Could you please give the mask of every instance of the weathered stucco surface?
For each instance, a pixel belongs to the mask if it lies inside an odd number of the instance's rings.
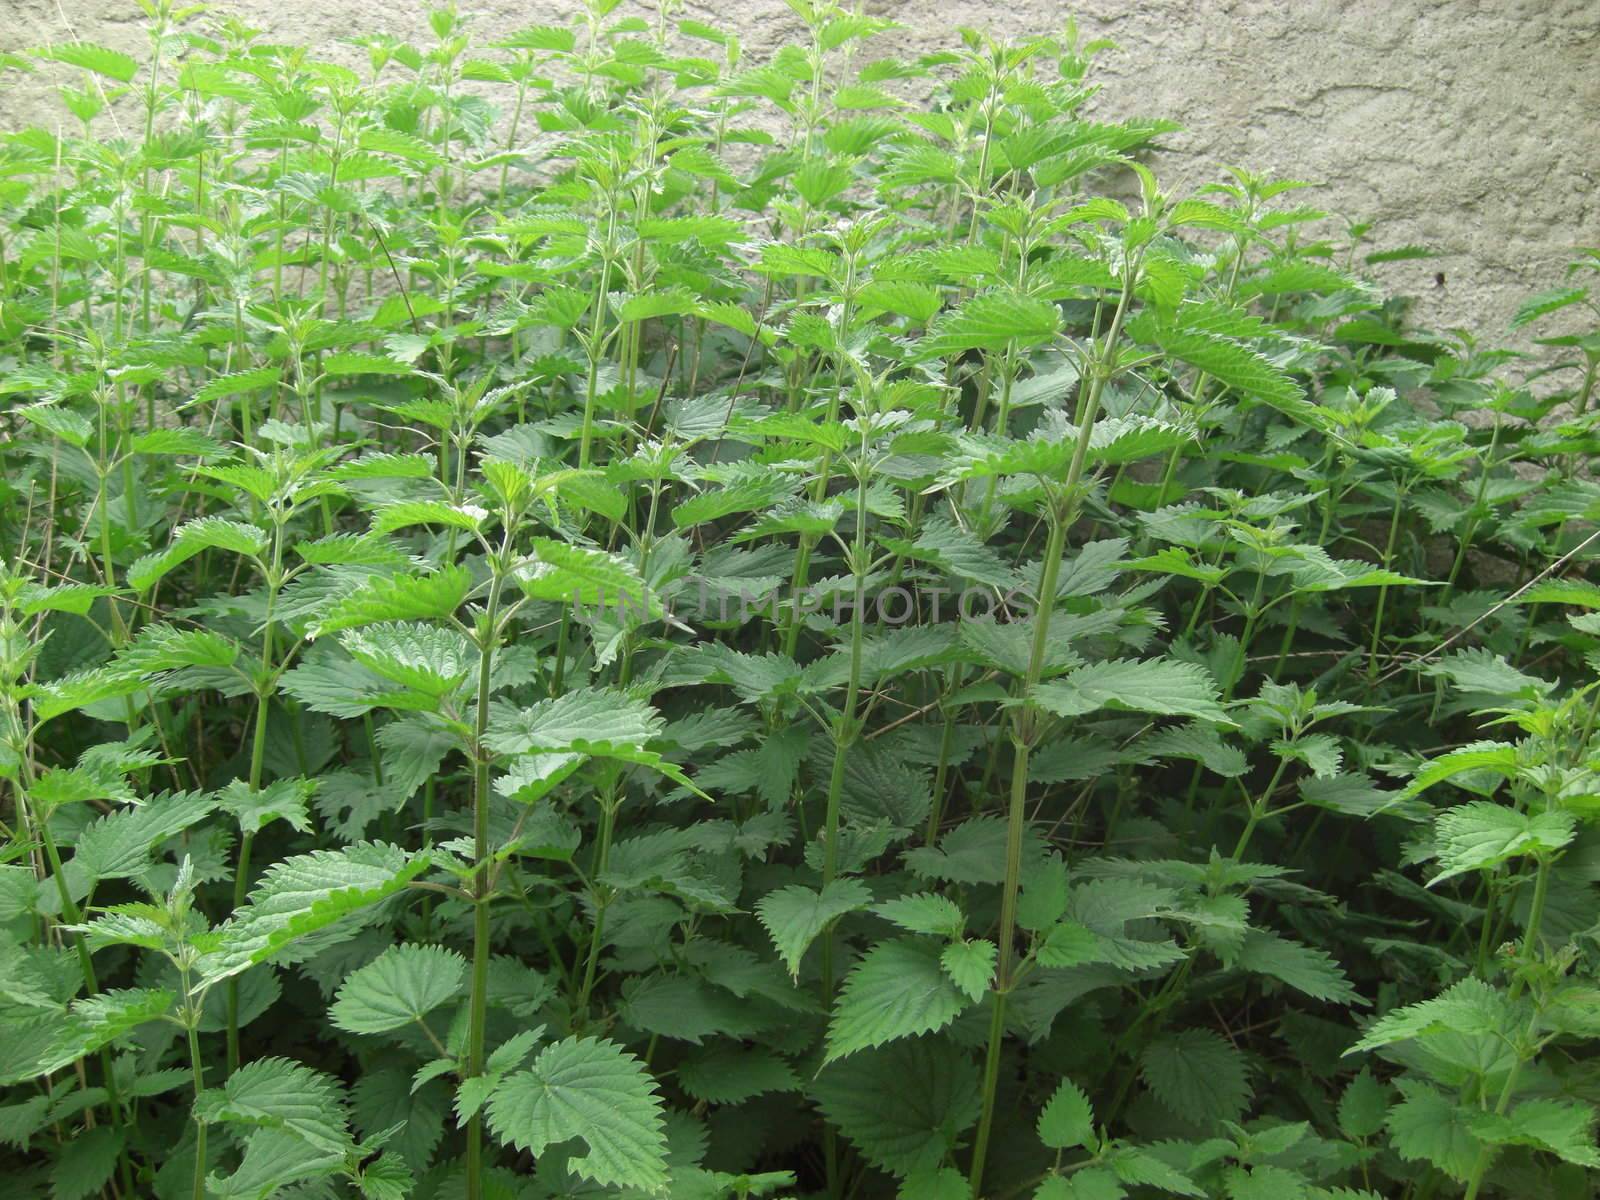
[[[1113,37],[1121,48],[1101,58],[1099,113],[1169,117],[1186,125],[1154,164],[1168,191],[1208,181],[1228,162],[1315,183],[1309,201],[1344,219],[1373,222],[1374,249],[1421,243],[1440,252],[1435,260],[1385,265],[1382,277],[1392,288],[1419,297],[1418,318],[1437,328],[1468,327],[1493,343],[1521,297],[1557,284],[1572,249],[1600,241],[1600,0],[1078,0],[1070,5],[1040,0],[866,0],[865,8],[905,27],[872,43],[878,53],[908,55],[952,43],[954,27],[968,24],[1002,34],[1055,31],[1073,13],[1086,33]],[[351,54],[338,40],[368,31],[426,40],[426,5],[419,0],[219,0],[218,4],[277,39],[310,42],[336,58]],[[0,0],[0,49],[16,50],[70,36],[139,52],[143,20],[132,0]],[[800,31],[799,22],[783,0],[737,0],[730,4],[687,3],[682,14],[738,30],[750,62]],[[571,0],[459,0],[483,39],[524,25],[564,21]],[[56,119],[45,79],[11,76],[0,102],[0,127]]]

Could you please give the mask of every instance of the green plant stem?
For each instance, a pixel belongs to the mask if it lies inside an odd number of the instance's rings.
[[[70,892],[57,845],[49,825],[49,813],[34,813],[34,824],[45,852],[48,865],[54,878],[62,913],[71,925],[80,926],[83,921],[82,913]],[[98,1054],[112,1128],[120,1131],[123,1126],[119,1088],[116,1081],[110,1047],[102,1047]],[[26,742],[18,740],[18,757],[19,807],[25,811],[32,808],[31,791],[34,782],[33,771]],[[72,937],[87,996],[100,992],[89,946],[81,932],[74,931]],[[119,1166],[125,1191],[129,1189],[131,1177],[125,1148],[119,1154]],[[20,732],[23,728],[20,716],[13,704],[11,714],[14,726]]]
[[[1022,846],[1025,827],[1029,757],[1038,711],[1030,698],[1042,675],[1049,645],[1048,638],[1067,533],[1082,506],[1081,486],[1088,450],[1098,415],[1102,393],[1111,375],[1120,330],[1133,294],[1137,265],[1131,258],[1126,265],[1123,289],[1094,372],[1080,403],[1078,435],[1058,511],[1049,512],[1049,529],[1041,571],[1029,659],[1013,721],[1013,767],[1008,814],[1007,854],[998,940],[998,953],[989,1041],[986,1054],[979,1126],[968,1178],[973,1200],[983,1200],[982,1181],[994,1118],[1007,998],[1013,985],[1016,901],[1020,887]]]
[[[1013,760],[1007,824],[1006,863],[998,939],[998,956],[992,1000],[993,1008],[985,1059],[982,1109],[969,1178],[973,1197],[980,1197],[988,1145],[993,1122],[1008,996],[1013,985],[1016,909],[1020,886],[1023,837],[1027,825],[1026,802],[1031,741],[1035,735],[1033,706],[1027,699],[1041,677],[1048,647],[1048,631],[1070,515],[1066,512],[1052,518],[1045,551],[1029,661],[1022,693],[1025,703],[1017,708],[1012,730]]]
[[[863,461],[859,465],[855,531],[850,550],[853,582],[849,672],[844,703],[834,728],[834,752],[824,812],[822,885],[824,892],[837,876],[840,811],[845,770],[849,752],[859,735],[857,712],[861,682],[865,624],[867,557],[866,528],[868,471],[866,437],[864,428],[862,450]],[[831,931],[824,933],[821,954],[823,1000],[825,1005],[831,1003],[834,985],[834,968],[832,938]]]
[[[267,575],[267,596],[264,610],[261,655],[261,672],[257,686],[257,704],[251,743],[251,753],[247,786],[252,796],[261,792],[271,699],[275,687],[273,662],[275,609],[281,584],[284,535],[283,521],[274,523],[272,560]],[[240,1065],[238,976],[231,976],[225,983],[227,1068],[231,1075]],[[241,837],[234,875],[233,904],[234,912],[243,907],[248,893],[248,879],[254,839],[253,831],[244,831]]]
[[[1553,859],[1541,856],[1536,872],[1534,896],[1532,900],[1521,955],[1525,966],[1530,966],[1537,953],[1537,945],[1547,898]],[[1480,1148],[1469,1178],[1463,1200],[1476,1200],[1485,1176],[1494,1156],[1494,1146],[1485,1145]],[[1496,1116],[1502,1116],[1508,1108],[1522,1069],[1528,1059],[1526,1054],[1519,1052],[1518,1060],[1508,1073],[1494,1109]],[[1515,1002],[1526,985],[1526,971],[1514,977],[1508,990],[1509,998]],[[1528,1024],[1528,1037],[1536,1032],[1541,1015],[1537,1004]]]
[[[193,1101],[196,1107],[205,1088],[202,1058],[197,1031],[198,1014],[190,1012],[186,1024],[187,1040],[193,1092]],[[207,1123],[196,1118],[195,1163],[193,1178],[193,1200],[206,1200]]]
[[[936,844],[942,824],[949,783],[949,772],[954,749],[956,730],[955,712],[946,705],[941,704],[942,728],[928,820],[925,837],[925,845],[932,847]],[[959,678],[959,667],[953,666],[947,670],[945,689],[947,693],[952,690],[955,680]]]
[[[473,804],[474,869],[472,894],[473,912],[473,947],[466,1078],[477,1078],[484,1074],[490,946],[489,904],[490,878],[489,874],[490,754],[485,743],[488,729],[492,667],[499,636],[500,603],[505,579],[503,562],[491,559],[491,581],[480,632],[476,711],[474,715],[473,742],[474,787]],[[481,1108],[467,1123],[467,1200],[482,1200],[484,1168]]]
[[[1230,857],[1236,861],[1240,861],[1259,823],[1268,813],[1271,799],[1281,780],[1289,760],[1280,756],[1272,777],[1258,799],[1250,805],[1246,823],[1234,847]]]
[[[582,982],[574,1011],[585,1012],[590,1002],[598,973],[598,962],[603,945],[606,908],[608,904],[597,892],[595,920],[590,939]],[[601,819],[591,877],[597,889],[600,885],[598,880],[608,869],[610,852],[615,830],[616,798],[608,784],[607,792],[600,798],[600,811]]]
[[[1481,522],[1481,513],[1503,426],[1502,416],[1497,411],[1490,443],[1480,471],[1472,509],[1472,515],[1466,528],[1461,535],[1457,551],[1439,599],[1441,605],[1447,602],[1454,589],[1474,539],[1478,527]]]
[[[1366,680],[1369,686],[1375,682],[1378,670],[1378,652],[1381,641],[1385,607],[1389,588],[1386,583],[1379,586],[1374,618]],[[1390,570],[1393,560],[1406,488],[1397,483],[1394,503],[1382,563],[1384,570]]]

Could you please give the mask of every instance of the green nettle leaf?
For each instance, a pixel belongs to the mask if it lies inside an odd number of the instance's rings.
[[[853,879],[836,879],[825,886],[821,892],[800,884],[790,885],[767,894],[756,905],[755,912],[792,976],[797,976],[801,960],[809,946],[833,922],[845,914],[866,908],[872,901],[872,893],[863,882]]]
[[[1435,820],[1436,851],[1442,870],[1429,881],[1429,887],[1467,871],[1491,869],[1513,858],[1526,855],[1543,856],[1567,846],[1576,835],[1576,817],[1561,809],[1528,814],[1488,801],[1476,801],[1442,812]]]
[[[87,882],[140,876],[149,868],[153,851],[158,844],[198,823],[216,809],[217,797],[195,792],[167,793],[135,807],[118,810],[98,819],[83,829],[78,839],[71,866],[85,873]]]
[[[925,892],[889,900],[875,906],[874,911],[880,916],[903,929],[911,932],[958,937],[965,928],[965,916],[954,902],[943,896]]]
[[[1158,1038],[1147,1047],[1140,1060],[1140,1078],[1162,1104],[1182,1119],[1207,1126],[1219,1120],[1236,1120],[1246,1110],[1252,1094],[1245,1057],[1219,1035],[1204,1029],[1190,1029]]]
[[[1266,403],[1292,417],[1306,419],[1312,410],[1299,385],[1260,354],[1235,339],[1197,324],[1184,324],[1185,314],[1179,313],[1179,324],[1164,327],[1156,322],[1153,313],[1144,313],[1129,324],[1129,335],[1139,341],[1154,344],[1167,354],[1205,372],[1225,386]]]
[[[207,1194],[231,1200],[259,1200],[294,1184],[327,1178],[343,1164],[343,1155],[333,1149],[320,1149],[286,1129],[268,1127],[251,1134],[245,1144],[245,1151],[237,1170],[226,1177],[213,1173],[205,1178]]]
[[[943,969],[939,943],[917,938],[901,938],[883,942],[868,951],[845,979],[828,1030],[827,1060],[831,1061],[894,1040],[937,1031],[952,1022],[971,1001]]]
[[[1506,1114],[1478,1113],[1469,1118],[1469,1126],[1476,1137],[1490,1145],[1522,1145],[1553,1153],[1563,1160],[1590,1169],[1600,1168],[1600,1153],[1595,1144],[1596,1109],[1583,1102],[1552,1099],[1535,1099],[1522,1102]]]
[[[283,950],[295,941],[397,894],[432,865],[428,852],[411,853],[386,843],[360,842],[339,851],[317,851],[289,858],[271,867],[250,895],[250,902],[219,929],[220,946],[202,957],[199,969],[211,983],[235,975]]]
[[[382,577],[374,578],[359,588],[334,600],[307,630],[310,636],[319,636],[347,629],[393,621],[423,621],[443,619],[454,615],[474,588],[473,579],[464,567],[446,566],[430,575]]]
[[[1040,1113],[1037,1129],[1040,1139],[1046,1146],[1056,1150],[1092,1146],[1094,1142],[1094,1113],[1088,1098],[1071,1080],[1063,1079],[1056,1091]]]
[[[1355,1053],[1437,1033],[1472,1035],[1491,1035],[1509,1027],[1515,1009],[1504,993],[1484,982],[1465,978],[1434,998],[1391,1011],[1373,1023],[1347,1053]]]
[[[101,46],[79,42],[59,44],[33,51],[39,57],[90,71],[124,84],[131,83],[139,72],[139,62],[130,56]]]
[[[1462,1182],[1469,1178],[1481,1153],[1481,1144],[1471,1130],[1473,1110],[1459,1107],[1453,1099],[1421,1081],[1403,1079],[1397,1083],[1403,1098],[1388,1112],[1387,1127],[1393,1148],[1404,1160],[1426,1162],[1452,1178]]]
[[[999,950],[992,941],[985,939],[952,941],[941,953],[940,962],[946,974],[967,997],[975,1002],[981,999],[991,984]]]
[[[218,806],[234,817],[243,833],[254,834],[271,822],[281,820],[301,832],[311,832],[308,802],[317,789],[319,781],[302,779],[279,779],[256,791],[252,791],[244,780],[235,780],[219,791],[216,798]]]
[[[659,714],[647,704],[615,690],[580,689],[515,712],[494,715],[487,742],[496,753],[510,754],[577,752],[592,755],[653,760],[656,756],[644,750],[645,744],[660,735],[664,724]]]
[[[651,1079],[638,1060],[610,1041],[573,1037],[546,1047],[530,1067],[506,1077],[490,1097],[487,1110],[489,1127],[500,1140],[538,1156],[550,1145],[579,1138],[588,1152],[567,1161],[571,1171],[604,1186],[624,1187],[658,1195],[668,1188],[667,1145],[660,1102]]]
[[[455,505],[440,501],[404,501],[382,507],[375,513],[371,528],[372,534],[380,536],[418,525],[438,525],[473,533],[482,528],[489,516],[487,510],[471,505]],[[347,467],[344,473],[348,478],[351,473]]]
[[[824,1114],[870,1163],[902,1178],[940,1165],[979,1116],[980,1099],[978,1068],[957,1048],[938,1038],[917,1038],[862,1053],[825,1067],[810,1088]]]
[[[1338,1110],[1338,1121],[1341,1131],[1352,1139],[1368,1139],[1382,1130],[1390,1105],[1392,1093],[1390,1087],[1376,1079],[1369,1069],[1364,1068],[1346,1087],[1340,1098]]]
[[[935,322],[927,337],[920,343],[919,352],[924,357],[944,356],[974,349],[1002,350],[1008,345],[1033,346],[1053,339],[1061,327],[1061,311],[1051,302],[1007,292],[989,292],[976,295]]]
[[[1430,761],[1419,770],[1402,794],[1406,799],[1440,783],[1470,772],[1483,772],[1511,776],[1518,766],[1516,747],[1507,743],[1483,741],[1474,743]]]
[[[142,629],[135,640],[118,653],[118,663],[134,674],[148,675],[190,667],[228,668],[233,665],[238,656],[239,646],[231,639],[204,629],[180,630],[167,623],[153,623]]]
[[[148,1022],[162,1019],[173,1008],[175,997],[170,991],[155,989],[113,989],[74,1001],[65,1024],[56,1029],[53,1041],[18,1077],[44,1075],[60,1070],[83,1056],[97,1051]]]
[[[1046,711],[1062,717],[1075,717],[1103,708],[1187,717],[1224,724],[1231,723],[1219,702],[1219,690],[1208,672],[1198,664],[1167,660],[1115,660],[1077,668],[1061,679],[1038,685],[1031,696]]]
[[[1267,930],[1253,929],[1247,932],[1232,956],[1231,965],[1247,971],[1271,977],[1315,999],[1348,1005],[1365,1004],[1335,960],[1324,951],[1280,936]]]
[[[422,1020],[426,1014],[458,997],[466,972],[466,960],[456,953],[441,947],[404,944],[390,947],[375,960],[351,974],[341,986],[334,1004],[329,1008],[329,1017],[335,1026],[353,1033],[382,1033]]]
[[[140,592],[148,591],[167,574],[202,551],[213,549],[225,551],[236,555],[258,557],[265,553],[270,541],[269,534],[257,526],[216,516],[200,518],[185,524],[176,530],[167,549],[139,559],[128,568],[126,578],[129,586]]]
[[[718,1046],[678,1068],[678,1083],[690,1097],[712,1104],[737,1104],[763,1094],[796,1090],[799,1086],[799,1078],[789,1063],[773,1052],[759,1049],[736,1049]]]
[[[206,1090],[195,1101],[195,1116],[209,1123],[235,1123],[287,1131],[316,1149],[340,1154],[350,1146],[347,1117],[338,1083],[328,1075],[283,1058],[263,1058],[248,1064],[233,1073],[221,1087]]]
[[[441,697],[456,690],[478,666],[478,654],[465,637],[452,629],[410,622],[398,622],[368,626],[347,632],[339,640],[352,657],[377,674],[394,683],[432,697]]]
[[[100,1193],[112,1180],[124,1142],[124,1134],[111,1128],[101,1127],[87,1130],[73,1140],[70,1151],[60,1156],[51,1175],[51,1195],[57,1200],[80,1200]]]
[[[649,609],[649,590],[636,570],[618,555],[549,539],[534,539],[532,544],[537,558],[519,569],[516,578],[523,591],[531,598],[595,606],[620,614],[634,611],[643,616]]]

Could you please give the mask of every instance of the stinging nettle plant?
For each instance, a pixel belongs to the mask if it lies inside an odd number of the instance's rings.
[[[1526,353],[1418,329],[1379,283],[1384,264],[1428,251],[1378,248],[1302,202],[1306,185],[1234,168],[1188,195],[1166,191],[1149,164],[1171,122],[1096,117],[1093,43],[1075,30],[1007,42],[962,29],[946,51],[896,60],[873,42],[893,24],[822,0],[791,0],[797,37],[761,61],[677,4],[589,0],[574,21],[483,39],[456,7],[432,9],[423,45],[374,32],[342,47],[296,47],[202,7],[141,0],[149,40],[140,56],[74,41],[0,54],[0,87],[31,71],[57,83],[64,112],[51,126],[0,131],[0,1090],[0,1149],[16,1196],[417,1200],[590,1197],[1038,1200],[1587,1196],[1598,1167],[1600,746],[1600,486],[1592,477],[1600,319],[1591,249],[1512,322]]]

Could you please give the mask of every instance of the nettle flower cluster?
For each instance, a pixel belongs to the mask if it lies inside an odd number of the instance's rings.
[[[0,68],[59,82],[60,125],[0,133],[0,1142],[12,1193],[63,1198],[672,1196],[938,1200],[1586,1195],[1595,1149],[1599,586],[1594,251],[1517,313],[1541,359],[1415,329],[1376,277],[1396,258],[1300,202],[1304,185],[1233,169],[1188,196],[1164,191],[1148,164],[1170,122],[1096,118],[1092,43],[1074,30],[1004,43],[969,30],[914,61],[875,48],[892,23],[820,0],[791,0],[795,40],[752,62],[732,35],[679,10],[590,0],[573,21],[481,41],[454,7],[430,11],[426,44],[367,34],[355,46],[287,46],[224,15],[143,0],[150,44],[141,56],[76,41],[0,55]]]

